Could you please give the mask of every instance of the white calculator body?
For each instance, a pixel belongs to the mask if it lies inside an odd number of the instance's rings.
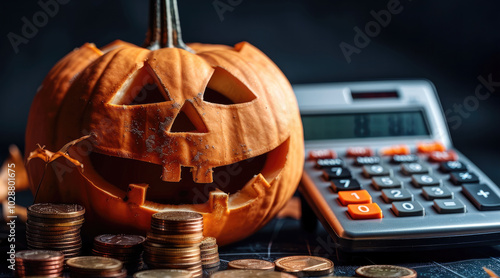
[[[306,154],[303,178],[299,190],[323,225],[341,249],[347,251],[407,251],[411,249],[425,249],[500,243],[500,189],[466,157],[453,147],[440,103],[433,85],[426,80],[405,80],[319,84],[294,86],[303,122]]]

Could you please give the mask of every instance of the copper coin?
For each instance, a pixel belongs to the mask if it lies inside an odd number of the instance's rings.
[[[204,248],[213,246],[217,246],[216,238],[212,237],[204,237],[201,243],[201,244],[200,248]]]
[[[202,221],[204,217],[200,214],[196,212],[188,211],[164,211],[166,212],[162,212],[156,213],[152,215],[152,219],[157,220],[164,222],[185,222]]]
[[[241,259],[239,260],[234,260],[228,263],[228,269],[251,269],[270,270],[274,270],[275,266],[276,265],[272,262],[256,259]]]
[[[28,207],[28,215],[32,215],[37,217],[48,218],[69,218],[81,216],[85,214],[85,209],[83,206],[76,204],[65,204],[43,203],[38,203]]]
[[[104,271],[107,272],[119,272],[123,267],[123,263],[120,261],[115,259],[96,256],[83,256],[79,257],[72,258],[67,260],[66,263],[71,269],[76,270],[80,273],[86,272],[87,273],[100,273]]]
[[[85,220],[83,214],[82,216],[67,218],[43,218],[30,215],[29,214],[28,219],[34,222],[51,223],[60,223],[69,222]]]
[[[131,248],[140,245],[145,241],[145,237],[137,235],[117,234],[105,234],[94,237],[94,244],[99,244],[105,246],[110,246],[124,248]]]
[[[222,271],[216,272],[210,275],[210,278],[232,278],[236,277],[241,278],[252,278],[256,277],[271,278],[296,278],[296,276],[286,273],[264,270],[226,270]]]
[[[285,272],[294,273],[307,276],[317,276],[331,274],[334,270],[334,266],[333,262],[328,259],[320,257],[312,256],[290,256],[288,257],[280,258],[274,262],[277,270]]]
[[[49,250],[25,250],[21,251],[16,252],[16,259],[20,259],[26,262],[47,262],[58,261],[63,260],[64,256],[61,252]]]
[[[64,239],[62,240],[69,238],[79,238],[80,236],[80,232],[74,233],[59,233],[51,235],[46,235],[38,233],[30,232],[32,231],[27,231],[26,234],[27,237],[45,239],[49,240],[54,239]]]
[[[185,270],[163,269],[158,269],[154,270],[148,270],[139,272],[134,274],[133,278],[191,278],[193,277],[190,271]]]
[[[403,278],[413,278],[417,277],[417,272],[412,269],[403,267],[391,265],[371,265],[367,266],[363,266],[356,269],[356,274],[363,277],[376,278],[394,277]]]
[[[56,227],[69,227],[80,226],[84,223],[84,219],[80,220],[73,221],[67,222],[55,222],[51,223],[45,222],[39,222],[33,221],[28,218],[27,223],[28,224],[34,226],[47,228]]]
[[[216,261],[218,262],[208,263],[202,263],[203,270],[204,268],[205,270],[209,269],[208,272],[211,272],[212,268],[215,271],[214,267],[215,268],[218,270],[220,265],[220,261]]]

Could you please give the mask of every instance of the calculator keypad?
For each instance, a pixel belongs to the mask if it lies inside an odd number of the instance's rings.
[[[335,152],[335,158],[320,158],[315,160],[314,168],[322,172],[323,179],[329,183],[332,194],[338,195],[336,205],[343,207],[352,220],[380,219],[384,217],[383,213],[387,210],[391,213],[392,217],[425,217],[432,215],[467,213],[469,209],[463,200],[469,200],[470,207],[479,210],[500,210],[500,196],[493,191],[485,184],[480,184],[481,180],[464,162],[459,160],[456,152],[443,150],[441,145],[422,145],[417,154],[374,155],[373,149],[355,147],[347,149],[346,153]],[[459,194],[467,198],[462,197],[458,198]]]

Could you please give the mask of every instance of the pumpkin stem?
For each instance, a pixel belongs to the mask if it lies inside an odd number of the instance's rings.
[[[182,39],[177,4],[177,0],[150,0],[150,5],[149,26],[146,39],[143,46],[151,50],[156,50],[162,48],[180,48],[191,52],[195,52],[185,44]]]

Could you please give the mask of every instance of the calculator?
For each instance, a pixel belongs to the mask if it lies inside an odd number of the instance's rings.
[[[453,147],[443,112],[435,88],[431,82],[424,80],[405,80],[299,85],[294,86],[303,122],[305,145],[305,166],[299,189],[302,195],[341,251],[354,252],[402,251],[496,244],[500,243],[500,188],[465,156]]]

